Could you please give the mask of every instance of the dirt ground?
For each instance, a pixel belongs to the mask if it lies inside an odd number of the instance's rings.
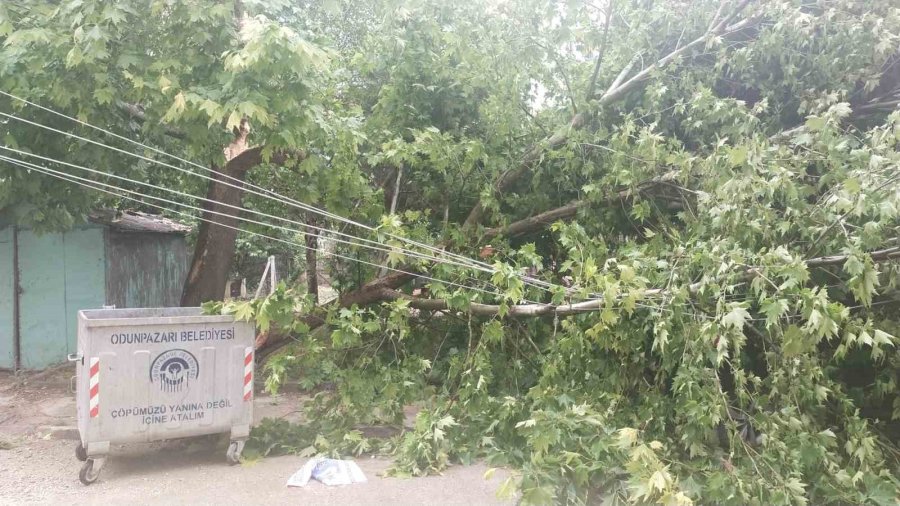
[[[73,456],[76,440],[74,395],[69,393],[69,378],[74,372],[64,367],[36,376],[15,377],[7,373],[0,373],[0,504],[342,504],[437,504],[458,505],[505,504],[494,495],[507,473],[499,470],[488,480],[483,479],[487,466],[479,465],[453,467],[440,476],[408,479],[382,477],[391,462],[384,458],[361,458],[356,460],[369,482],[342,487],[327,487],[315,481],[305,488],[287,488],[286,481],[307,460],[296,456],[274,457],[230,467],[225,462],[226,439],[208,438],[114,447],[97,482],[90,486],[81,485],[77,476],[81,463]],[[256,401],[254,418],[296,416],[299,396],[260,397]]]

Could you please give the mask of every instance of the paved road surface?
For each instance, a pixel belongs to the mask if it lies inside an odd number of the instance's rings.
[[[115,447],[98,481],[89,487],[82,486],[77,476],[80,465],[73,453],[75,441],[66,438],[74,436],[74,402],[66,390],[68,371],[19,384],[9,375],[0,376],[0,504],[192,504],[343,505],[366,504],[435,504],[460,505],[502,504],[494,494],[507,473],[498,472],[488,481],[483,477],[487,468],[483,465],[453,467],[440,476],[409,479],[385,478],[380,475],[391,465],[385,458],[362,458],[357,461],[369,482],[342,487],[327,487],[316,482],[305,488],[287,488],[285,484],[289,476],[302,466],[306,459],[293,456],[275,457],[233,467],[225,464],[225,440],[205,439]],[[256,411],[261,416],[283,416],[296,411],[296,399],[259,397]]]

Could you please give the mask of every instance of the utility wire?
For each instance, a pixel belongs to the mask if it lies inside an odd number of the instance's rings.
[[[200,168],[206,171],[239,182],[237,185],[135,153],[131,152],[71,133],[67,132],[11,114],[0,111],[1,116],[54,132],[143,160],[177,170],[184,173],[196,176],[272,200],[366,229],[378,233],[377,229],[361,223],[340,216],[319,208],[280,195],[272,191],[244,181],[167,153],[161,150],[147,146],[138,142],[89,124],[4,92],[0,90],[1,94],[20,100],[26,103],[100,131]],[[481,270],[493,273],[497,271],[489,264],[478,261],[465,256],[453,253],[410,239],[390,233],[385,233],[389,237],[425,248],[431,251],[471,264],[481,266]],[[548,292],[555,286],[551,283],[528,276],[517,275],[524,283]]]
[[[101,187],[106,187],[147,198],[155,199],[167,202],[173,202],[161,198],[143,194],[134,191],[47,168],[42,166],[0,155],[0,159],[12,165],[35,171],[39,173],[111,195],[191,218],[195,218],[191,214],[176,210],[162,205],[151,203],[110,190]],[[489,295],[502,298],[502,294],[488,290],[439,279],[424,275],[331,252],[323,251],[324,255],[371,266],[377,268],[385,268],[392,271],[406,274],[429,280],[433,282],[468,290],[477,291]],[[301,247],[306,250],[319,251],[301,243],[274,237],[268,235],[231,226],[200,217],[201,221],[260,237],[287,244]],[[175,202],[176,205],[184,205]],[[266,224],[262,226],[272,226]]]
[[[30,153],[0,145],[0,150],[11,151],[21,155],[31,156],[42,160],[60,164],[103,176],[107,176],[117,179],[205,201],[219,204],[240,210],[241,208],[214,200],[198,197],[182,192],[98,170],[59,160]],[[132,192],[138,195],[201,212],[207,212],[211,214],[293,233],[303,233],[299,230],[252,219],[215,211],[211,209],[205,209],[175,201],[138,192]],[[359,246],[381,252],[391,253],[393,250],[377,246],[371,246],[334,238],[326,238],[329,240],[354,246]],[[471,267],[447,260],[424,256],[419,253],[408,251],[410,255],[430,261],[469,268]],[[15,158],[0,155],[0,160],[17,161],[29,164],[32,168],[41,166]],[[257,211],[257,214],[278,219],[278,217]],[[496,285],[488,281],[483,281],[491,288],[498,289]],[[342,234],[349,237],[361,240],[368,240],[348,234]],[[126,191],[130,191],[118,186],[110,185],[112,187]],[[481,281],[476,277],[468,276],[470,280]],[[373,241],[369,241],[379,245],[383,244]],[[291,220],[285,220],[294,223],[298,223]],[[522,299],[528,302],[533,302],[526,299]],[[329,229],[319,229],[327,231]]]
[[[110,188],[130,194],[184,206],[186,205],[120,187],[77,176],[6,156],[0,155],[0,161],[4,161],[12,165],[27,169],[90,189],[113,195],[117,197],[194,219],[193,215],[161,205],[148,202],[103,188]],[[492,291],[439,279],[424,275],[331,252],[323,251],[325,255],[378,268],[382,268],[422,278],[437,283],[455,287],[466,290],[470,290],[501,298],[502,294]],[[201,221],[282,243],[299,247],[306,250],[319,251],[299,242],[286,240],[268,235],[223,224],[201,217]],[[674,313],[674,309],[638,303],[635,306],[650,310]],[[685,313],[698,317],[715,321],[718,317],[704,314],[689,310]],[[596,311],[600,308],[584,308],[581,312],[591,312]],[[752,318],[748,321],[767,321],[767,318]],[[676,305],[688,308],[688,304],[681,303]],[[522,299],[527,303],[536,304],[540,303]],[[274,227],[274,226],[260,223],[264,226]],[[753,299],[747,297],[746,302]],[[893,301],[876,303],[883,304]],[[600,299],[587,299],[591,301]],[[800,315],[790,315],[795,317]]]
[[[415,258],[467,268],[473,268],[472,266],[447,259],[438,258],[402,248],[392,248],[380,242],[349,234],[266,213],[258,210],[249,209],[215,200],[197,196],[176,190],[103,171],[98,170],[52,158],[0,145],[0,150],[7,151],[49,162],[55,163],[91,173],[175,194],[181,196],[213,204],[217,204],[233,209],[305,227],[325,233],[335,232],[339,235],[360,241],[361,243],[329,237],[327,238],[336,242],[389,253],[400,252]],[[276,227],[296,233],[304,233],[299,230],[280,227]],[[232,215],[225,213],[218,213],[208,210],[210,212],[224,216],[231,217]],[[480,269],[484,272],[493,272],[488,270]]]
[[[105,187],[142,197],[171,202],[154,196],[142,194],[128,189],[77,176],[6,156],[0,155],[0,161],[4,161],[12,165],[35,171],[42,174],[93,190],[109,194],[124,199],[190,218],[195,218],[191,214],[158,204],[151,203],[103,188]],[[488,290],[439,279],[339,254],[323,251],[325,255],[378,268],[382,268],[419,277],[437,283],[456,287],[461,289],[477,291],[489,295],[502,298],[502,294]],[[199,218],[202,221],[259,237],[299,247],[308,250],[319,251],[299,242],[287,240],[260,233],[222,224],[205,218]],[[647,309],[673,312],[671,309],[637,303],[636,306]],[[599,308],[585,308],[577,312],[595,312]],[[525,303],[536,304],[540,303],[523,299]],[[714,318],[706,315],[697,315],[707,318]]]
[[[120,149],[110,145],[67,132],[11,114],[0,111],[0,116],[2,116],[66,136],[86,142],[152,163],[157,164],[208,180],[221,183],[227,186],[245,191],[247,186],[254,189],[259,188],[263,193],[255,191],[249,192],[283,204],[287,204],[298,207],[285,198],[271,191],[233,177],[171,155],[157,149],[148,147],[136,141],[132,141],[143,147],[171,156],[181,161],[200,167],[209,172],[238,182],[239,185],[232,184],[151,158],[135,153]],[[345,220],[352,225],[364,227],[368,230],[377,232],[377,230],[304,203],[299,203],[300,209],[336,219]],[[62,116],[107,133],[102,128],[92,126],[64,115]],[[110,133],[110,134],[127,141],[127,138]]]
[[[238,189],[242,189],[246,186],[264,193],[251,192],[262,196],[276,200],[352,225],[372,231],[376,230],[375,228],[329,212],[279,194],[273,191],[212,170],[212,169],[110,131],[4,91],[0,89],[0,94],[7,97],[82,125],[118,139],[143,148],[208,172],[215,173],[240,184]],[[16,116],[2,113],[6,117],[27,123],[104,147],[111,149],[155,163],[212,180],[212,179],[192,171],[173,166],[157,160],[145,157],[75,135],[23,119]],[[491,268],[490,264],[483,262],[404,237],[393,234],[387,233],[389,237],[424,248],[430,251],[485,267]]]

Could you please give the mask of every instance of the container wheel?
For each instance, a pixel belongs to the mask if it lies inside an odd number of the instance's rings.
[[[229,445],[228,449],[226,453],[226,459],[229,465],[236,465],[240,463],[241,456],[244,445],[244,441],[232,441]]]
[[[78,460],[84,463],[88,458],[86,451],[84,447],[81,442],[78,442],[75,448],[75,455]]]
[[[94,469],[94,459],[87,459],[81,469],[79,473],[79,478],[81,482],[85,485],[89,485],[93,483],[98,479],[100,472],[100,468]]]

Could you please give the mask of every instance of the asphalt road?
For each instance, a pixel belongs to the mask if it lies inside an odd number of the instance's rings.
[[[77,478],[81,463],[74,457],[75,436],[74,399],[67,391],[69,371],[64,370],[25,382],[8,375],[0,375],[0,504],[216,504],[292,504],[354,505],[359,504],[435,504],[456,505],[505,504],[496,498],[496,491],[508,474],[500,469],[488,480],[483,479],[488,467],[481,465],[452,467],[440,476],[406,479],[382,477],[391,460],[383,458],[361,458],[356,461],[368,479],[366,483],[330,488],[315,481],[305,488],[287,488],[286,483],[289,477],[305,463],[306,459],[293,456],[273,457],[229,467],[225,460],[226,439],[208,438],[114,447],[96,483],[84,487]],[[257,419],[267,416],[287,416],[297,412],[299,399],[288,396],[276,398],[258,396],[256,407]]]

